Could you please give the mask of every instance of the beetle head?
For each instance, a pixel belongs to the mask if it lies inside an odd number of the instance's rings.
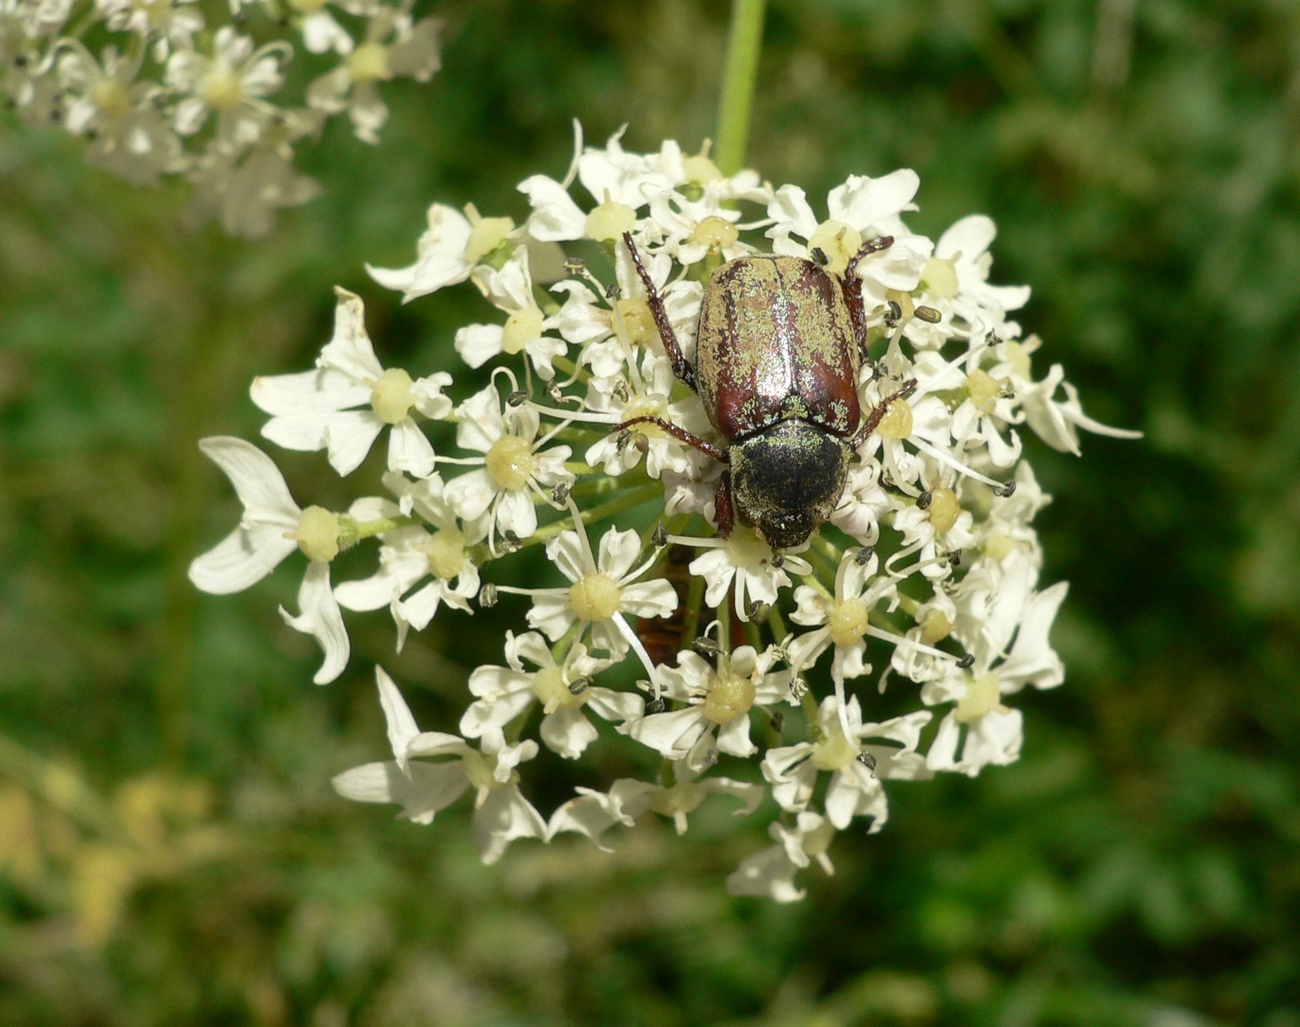
[[[800,546],[830,514],[842,495],[847,472],[848,448],[842,440],[807,422],[790,418],[730,447],[729,454],[734,507],[741,519],[753,525],[768,544],[778,549]]]

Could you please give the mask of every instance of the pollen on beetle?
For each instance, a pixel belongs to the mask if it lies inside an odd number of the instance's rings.
[[[412,392],[412,380],[408,372],[400,368],[391,368],[384,371],[383,375],[372,385],[371,405],[376,416],[386,424],[395,425],[405,420],[415,402]]]
[[[585,575],[571,586],[568,593],[570,605],[576,616],[581,620],[596,622],[608,620],[618,611],[622,596],[622,592],[615,580],[608,575],[600,572]]]
[[[516,490],[524,488],[536,470],[537,462],[529,441],[517,435],[505,434],[495,441],[486,453],[485,464],[489,477],[501,490]]]
[[[340,552],[340,526],[338,516],[322,507],[313,505],[302,511],[295,535],[300,549],[310,560],[317,562],[331,562]]]

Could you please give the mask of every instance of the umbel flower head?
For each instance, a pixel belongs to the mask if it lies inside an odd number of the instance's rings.
[[[306,138],[318,136],[327,118],[347,111],[357,138],[373,144],[388,115],[378,84],[400,76],[426,82],[439,69],[441,22],[436,18],[412,19],[412,0],[290,0],[231,0],[230,4],[200,6],[192,0],[3,0],[0,4],[0,96],[24,121],[59,126],[88,141],[87,160],[136,185],[153,185],[166,176],[182,176],[194,185],[193,217],[217,217],[228,233],[255,237],[271,230],[277,209],[302,204],[320,193],[316,183],[293,168],[294,148]],[[286,90],[285,69],[296,54],[292,41],[299,38],[315,77],[297,104]],[[108,40],[101,49],[91,50],[84,40]],[[253,37],[275,37],[259,47]]]
[[[316,680],[338,678],[349,657],[341,609],[390,609],[397,648],[437,618],[481,617],[503,592],[527,598],[523,622],[502,630],[502,651],[455,654],[472,670],[456,717],[422,733],[391,677],[376,670],[394,758],[345,771],[334,782],[345,797],[394,804],[419,824],[472,792],[474,838],[485,861],[498,860],[513,840],[577,833],[606,849],[611,830],[657,814],[684,832],[700,805],[729,802],[738,816],[761,819],[773,846],[757,847],[725,882],[733,892],[790,901],[805,894],[797,878],[815,862],[828,875],[837,833],[879,831],[888,819],[887,783],[978,772],[1017,759],[1023,743],[1022,692],[1058,686],[1065,676],[1049,635],[1067,585],[1040,585],[1042,556],[1032,520],[1047,501],[1022,453],[1025,426],[1052,447],[1078,453],[1078,428],[1130,438],[1087,417],[1058,364],[1036,378],[1032,360],[1042,343],[1009,317],[1028,300],[1028,288],[990,284],[993,222],[982,214],[962,219],[934,242],[906,226],[920,182],[912,170],[849,178],[817,204],[795,185],[772,186],[750,170],[726,177],[708,158],[667,141],[653,154],[626,151],[617,134],[602,147],[581,147],[563,178],[528,177],[518,209],[494,216],[434,204],[411,266],[370,272],[410,301],[470,282],[485,299],[481,315],[455,337],[464,366],[490,368],[490,386],[466,391],[454,367],[386,368],[371,346],[359,297],[339,289],[337,325],[314,370],[254,381],[267,439],[289,449],[323,451],[339,476],[355,471],[387,428],[385,495],[359,496],[342,514],[295,504],[269,457],[238,439],[206,439],[203,449],[227,472],[246,507],[240,526],[190,570],[198,587],[220,593],[247,587],[298,550],[308,558],[301,613],[286,622],[318,638],[327,656]],[[553,760],[588,761],[597,780],[607,753],[641,772],[582,788],[547,815],[525,797]],[[351,545],[375,546],[373,573],[331,585],[334,556]],[[550,579],[521,579],[521,568],[541,566]]]

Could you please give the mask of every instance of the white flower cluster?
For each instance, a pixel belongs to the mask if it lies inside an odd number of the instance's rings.
[[[154,184],[163,176],[182,175],[195,186],[195,214],[217,217],[230,234],[253,236],[269,232],[276,209],[303,203],[318,195],[318,184],[294,169],[294,145],[318,134],[326,118],[346,111],[359,138],[373,144],[389,113],[377,90],[380,83],[400,76],[426,82],[440,68],[440,22],[435,18],[413,19],[409,0],[231,0],[232,23],[209,25],[196,0],[0,0],[0,97],[27,122],[63,125],[69,133],[90,140],[86,159],[136,185]],[[305,106],[287,106],[280,96],[295,47],[281,37],[290,25],[321,70],[306,89]],[[260,44],[246,27],[272,38]]]
[[[292,626],[317,637],[326,654],[316,682],[335,679],[350,655],[341,610],[390,610],[399,646],[435,616],[470,616],[506,591],[530,598],[525,633],[506,632],[502,663],[488,655],[472,672],[457,733],[420,731],[392,679],[376,669],[394,759],[348,770],[334,784],[356,801],[400,803],[405,816],[424,824],[472,787],[475,839],[485,862],[497,859],[511,840],[579,832],[603,848],[605,832],[653,810],[685,831],[689,814],[717,793],[738,801],[741,815],[770,808],[772,846],[746,859],[727,881],[732,892],[798,899],[795,875],[814,861],[829,873],[828,845],[858,818],[876,832],[887,818],[885,783],[1014,762],[1023,742],[1017,692],[1060,685],[1064,671],[1047,638],[1067,585],[1039,588],[1040,548],[1031,520],[1047,501],[1021,454],[1021,424],[1055,448],[1078,453],[1077,428],[1128,436],[1087,419],[1058,365],[1036,379],[1030,361],[1041,343],[1007,316],[1026,302],[1029,289],[988,284],[993,222],[967,216],[933,242],[905,227],[919,179],[911,170],[849,179],[830,193],[823,220],[797,186],[771,187],[750,170],[726,178],[704,154],[687,156],[671,141],[651,155],[624,151],[617,135],[604,148],[581,148],[563,181],[535,175],[519,185],[532,210],[524,222],[434,204],[413,266],[370,272],[409,300],[470,279],[499,315],[459,330],[454,346],[470,368],[493,363],[491,385],[456,402],[447,371],[416,378],[375,359],[357,296],[339,289],[335,331],[312,372],[256,379],[251,397],[269,416],[263,435],[285,449],[324,452],[340,476],[353,472],[387,430],[387,496],[359,498],[344,514],[296,504],[270,457],[238,438],[207,438],[202,448],[229,476],[246,509],[239,527],[190,569],[200,589],[227,593],[248,587],[297,549],[309,560]],[[808,424],[826,423],[812,380],[856,396],[865,428],[842,433],[847,482],[833,510],[802,544],[775,550],[732,504],[731,451],[744,440],[700,394],[742,410],[772,378],[742,372],[757,359],[795,367],[775,401]],[[635,742],[656,770],[585,789],[544,817],[522,794],[523,764],[546,750],[564,760]],[[716,367],[696,363],[697,326],[707,290],[736,321],[793,326],[784,344],[748,336]],[[749,264],[792,269],[835,290],[729,295],[713,273],[765,251],[794,259]],[[544,545],[554,582],[495,581],[499,557]],[[835,337],[837,372],[809,360],[828,345],[797,335],[827,321],[825,308],[852,312],[857,337]],[[331,560],[361,540],[378,540],[377,568],[370,578],[331,584]],[[434,450],[424,424],[455,424],[455,442]],[[637,668],[638,686],[610,687],[623,660]],[[643,532],[613,523],[633,516]]]

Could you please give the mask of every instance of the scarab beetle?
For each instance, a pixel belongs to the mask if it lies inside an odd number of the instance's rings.
[[[622,236],[647,294],[647,302],[676,377],[700,395],[711,424],[728,444],[720,447],[660,418],[641,416],[615,426],[616,431],[649,422],[727,465],[718,484],[715,507],[719,533],[729,535],[736,518],[751,525],[774,549],[800,546],[831,514],[843,493],[851,454],[875,428],[891,402],[905,398],[917,385],[908,381],[863,418],[856,388],[867,345],[866,310],[855,270],[860,260],[893,244],[890,236],[868,240],[849,262],[840,280],[813,261],[797,257],[761,255],[740,257],[717,268],[706,285],[699,315],[695,367],[685,359],[658,293],[629,233]]]

